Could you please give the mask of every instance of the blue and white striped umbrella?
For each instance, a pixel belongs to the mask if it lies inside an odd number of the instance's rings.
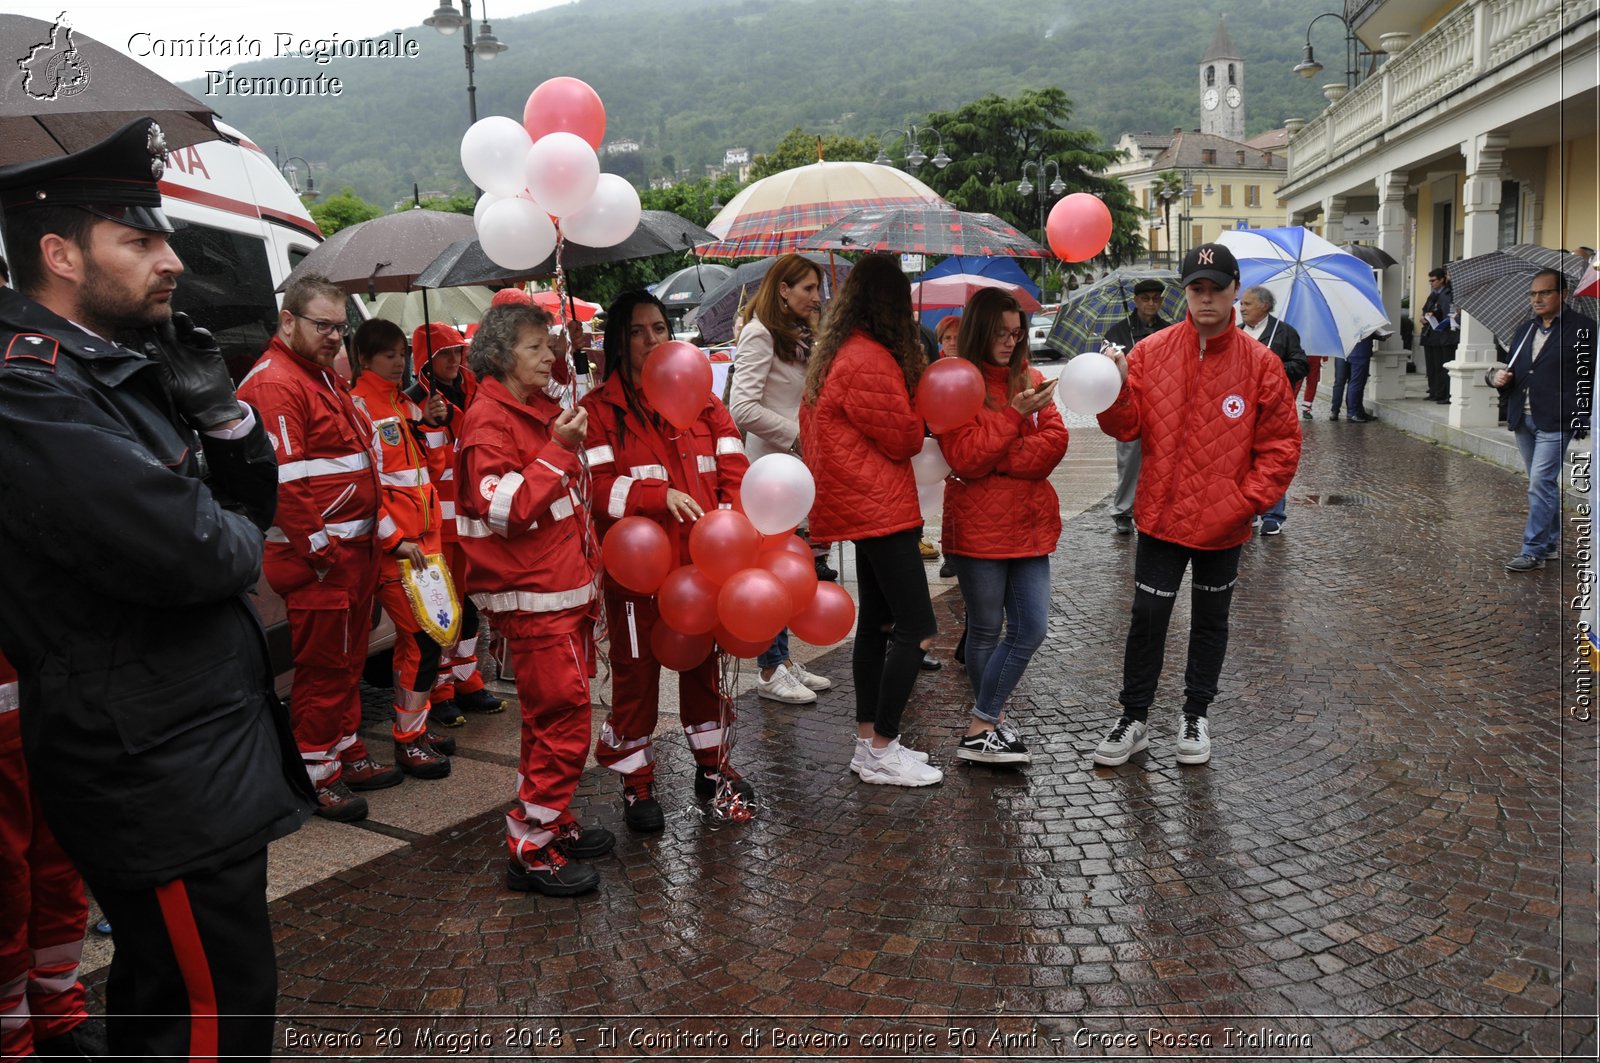
[[[1275,315],[1295,328],[1308,355],[1343,357],[1362,339],[1386,325],[1387,318],[1372,267],[1303,227],[1223,231],[1217,239],[1238,258],[1242,289],[1260,284],[1276,297]]]

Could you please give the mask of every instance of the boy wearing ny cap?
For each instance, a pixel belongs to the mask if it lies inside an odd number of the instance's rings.
[[[1203,244],[1188,252],[1180,270],[1189,312],[1184,320],[1113,356],[1124,384],[1114,404],[1098,416],[1102,429],[1120,441],[1141,440],[1143,463],[1134,504],[1138,530],[1131,623],[1126,644],[1120,718],[1092,754],[1097,765],[1117,766],[1148,745],[1148,715],[1160,678],[1168,624],[1185,568],[1191,566],[1192,615],[1183,714],[1174,758],[1181,764],[1203,764],[1210,759],[1208,708],[1216,694],[1227,643],[1229,614],[1242,544],[1251,537],[1252,519],[1284,493],[1298,464],[1301,439],[1298,413],[1281,361],[1270,350],[1235,327],[1233,305],[1240,281],[1235,256],[1221,244]]]
[[[167,154],[158,125],[146,117],[80,153],[0,168],[0,202],[16,289],[0,290],[0,557],[0,647],[17,668],[22,741],[38,800],[51,827],[117,931],[107,991],[109,1051],[118,1058],[270,1057],[276,998],[275,954],[265,896],[267,843],[300,825],[313,799],[282,706],[273,695],[264,632],[248,597],[261,572],[263,536],[276,508],[277,469],[258,414],[238,401],[215,343],[172,312],[171,299],[184,266],[169,246],[158,184]]]

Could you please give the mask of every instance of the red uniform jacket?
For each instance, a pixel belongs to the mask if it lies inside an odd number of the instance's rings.
[[[1282,361],[1269,349],[1234,327],[1201,346],[1199,334],[1188,318],[1137,343],[1128,355],[1129,375],[1114,404],[1098,416],[1105,432],[1122,441],[1141,440],[1143,457],[1133,512],[1140,531],[1173,543],[1199,549],[1226,549],[1250,539],[1252,516],[1265,511],[1284,495],[1298,465],[1301,443],[1300,419]]]
[[[379,497],[379,483],[371,423],[356,407],[345,384],[333,372],[298,356],[276,336],[255,366],[240,384],[237,395],[258,410],[280,466],[276,524],[266,532],[268,552],[290,552],[309,562],[328,564],[334,551],[333,540],[363,540],[375,531]]]
[[[802,405],[800,413],[803,455],[816,483],[816,497],[810,520],[811,535],[819,541],[876,538],[921,526],[922,520],[911,458],[920,451],[924,437],[924,420],[914,410],[901,368],[889,350],[858,331],[840,346],[815,405]]]
[[[462,397],[459,404],[448,390],[437,386],[427,367],[432,355],[449,347],[461,347],[465,356],[467,343],[452,326],[433,323],[414,330],[412,340],[413,363],[417,378],[429,392],[438,391],[448,401],[449,418],[443,425],[426,427],[424,440],[429,452],[431,474],[442,517],[442,541],[448,542],[458,541],[455,525],[457,491],[454,477],[460,434],[466,409],[471,403],[479,385],[476,376],[462,364],[453,390]]]
[[[589,413],[587,455],[593,477],[596,518],[603,532],[624,516],[641,515],[655,519],[667,533],[674,550],[674,566],[689,562],[688,538],[693,522],[680,522],[669,515],[666,504],[668,487],[687,493],[705,510],[732,507],[749,464],[737,429],[722,402],[710,394],[696,422],[681,433],[662,420],[659,426],[637,416],[627,406],[621,374],[614,374],[582,400]],[[640,395],[640,402],[647,415],[652,411]]]
[[[458,501],[458,530],[468,562],[467,591],[479,608],[495,614],[523,614],[517,635],[560,635],[577,629],[596,595],[597,558],[589,554],[588,514],[576,488],[582,470],[578,451],[562,445],[550,429],[561,408],[545,395],[535,394],[522,404],[498,379],[483,380],[463,424],[455,477],[462,488]]]
[[[448,462],[451,448],[441,432],[421,424],[422,411],[401,393],[397,385],[371,372],[361,373],[351,391],[355,401],[372,422],[378,443],[381,488],[379,530],[380,545],[385,552],[393,550],[403,540],[439,543],[440,508],[429,470]],[[432,448],[425,444],[428,435],[437,437]]]
[[[1053,403],[1025,418],[1010,405],[1007,393],[1009,367],[985,364],[982,368],[990,398],[999,404],[998,408],[983,407],[974,421],[939,435],[940,447],[954,474],[946,483],[940,545],[947,554],[994,559],[1046,556],[1054,551],[1062,526],[1057,495],[1048,478],[1067,451],[1068,433],[1057,407]],[[1030,386],[1037,386],[1044,378],[1037,370],[1029,368]]]

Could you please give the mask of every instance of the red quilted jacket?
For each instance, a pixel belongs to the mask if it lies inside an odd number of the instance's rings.
[[[1129,376],[1114,404],[1098,416],[1102,429],[1121,441],[1141,440],[1143,455],[1133,514],[1139,531],[1170,542],[1199,549],[1226,549],[1249,539],[1253,515],[1264,512],[1284,494],[1298,466],[1301,444],[1300,421],[1282,362],[1271,350],[1235,328],[1208,342],[1202,352],[1199,333],[1188,318],[1139,342],[1129,354]]]
[[[972,422],[938,435],[940,447],[954,474],[946,483],[940,545],[945,553],[978,558],[1017,558],[1045,556],[1054,551],[1062,527],[1058,497],[1048,478],[1066,452],[1069,434],[1054,403],[1025,418],[1008,404],[1006,366],[983,365],[989,395],[1002,404],[996,409],[985,407]],[[1029,369],[1031,387],[1044,379],[1036,369]]]
[[[820,541],[855,540],[880,537],[921,526],[922,522],[911,458],[921,450],[925,423],[914,410],[902,370],[889,350],[859,331],[842,343],[815,403],[801,406],[800,417],[803,454],[816,482],[816,496],[810,522],[811,536]]]

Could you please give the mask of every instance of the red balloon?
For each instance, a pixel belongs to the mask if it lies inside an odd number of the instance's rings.
[[[717,645],[730,656],[749,659],[758,657],[770,648],[772,640],[748,641],[735,637],[719,624],[713,633]]]
[[[721,625],[735,638],[752,642],[765,641],[770,643],[785,626],[794,609],[792,598],[784,582],[772,573],[761,568],[747,568],[732,575],[723,585],[718,596],[718,614]]]
[[[671,569],[671,545],[664,530],[652,519],[640,516],[622,518],[606,533],[602,548],[602,556],[606,570],[616,582],[629,589],[644,594],[654,594]]]
[[[694,424],[711,395],[713,376],[708,356],[698,348],[683,341],[669,341],[655,347],[646,358],[642,371],[642,387],[649,403],[678,429],[683,430]]]
[[[1111,212],[1104,202],[1092,194],[1081,192],[1067,196],[1055,204],[1049,214],[1046,227],[1047,239],[1052,250],[1060,259],[1070,262],[1082,262],[1093,258],[1104,250],[1112,234],[1113,224]]]
[[[798,537],[794,534],[796,529],[789,530],[772,534],[763,534],[759,549],[761,553],[768,550],[785,546],[789,539]]]
[[[663,666],[674,671],[683,672],[691,671],[703,663],[713,648],[713,638],[709,633],[690,635],[678,631],[664,623],[658,621],[651,630],[650,645],[652,656]]]
[[[718,584],[723,583],[736,573],[754,565],[760,544],[760,534],[743,514],[730,510],[711,510],[696,521],[690,533],[689,546],[691,557],[706,577]]]
[[[683,565],[674,570],[663,580],[657,593],[657,605],[662,621],[682,634],[697,635],[710,633],[717,623],[717,602],[718,586],[701,572],[696,565]]]
[[[526,102],[522,121],[525,129],[534,142],[550,133],[560,131],[570,132],[584,139],[597,151],[602,147],[606,125],[605,109],[599,96],[586,82],[576,78],[561,76],[544,81],[532,92]]]
[[[795,636],[815,646],[831,645],[840,641],[848,635],[855,622],[855,606],[847,591],[835,583],[821,582],[809,606],[792,617],[789,626]]]
[[[762,551],[758,556],[757,564],[760,569],[770,572],[782,581],[790,593],[793,609],[799,611],[808,606],[816,591],[818,580],[814,563],[809,552],[802,558],[785,547]]]
[[[974,364],[964,358],[941,358],[929,366],[920,379],[915,396],[916,409],[935,433],[947,431],[973,420],[982,406],[985,398],[985,387],[982,375]]]

